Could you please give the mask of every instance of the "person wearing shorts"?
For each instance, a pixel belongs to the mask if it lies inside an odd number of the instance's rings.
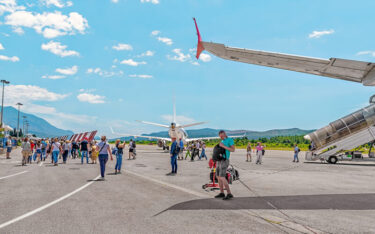
[[[235,151],[235,148],[233,139],[228,137],[225,131],[221,130],[219,133],[219,136],[221,140],[220,147],[224,148],[226,152],[225,151],[225,155],[224,159],[217,162],[216,171],[216,175],[218,179],[219,184],[220,192],[219,194],[214,197],[216,198],[221,198],[224,200],[228,200],[233,198],[228,182],[226,178],[227,170],[229,166],[229,163],[230,153]],[[227,196],[224,192],[224,187],[225,188],[227,192]]]
[[[31,153],[31,146],[29,140],[28,142],[28,138],[25,138],[21,145],[22,151],[22,166],[25,166],[28,160],[28,158]]]

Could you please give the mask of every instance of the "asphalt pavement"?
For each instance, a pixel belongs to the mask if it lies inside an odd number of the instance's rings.
[[[4,156],[0,156],[0,233],[250,233],[354,233],[375,232],[375,206],[373,202],[375,198],[375,163],[350,163],[333,165],[304,162],[301,151],[301,163],[292,163],[292,152],[278,151],[267,151],[262,165],[246,162],[245,150],[237,150],[231,157],[231,164],[239,171],[241,180],[233,182],[231,186],[235,198],[229,202],[212,198],[219,192],[202,189],[202,185],[209,182],[209,170],[207,161],[179,161],[178,176],[165,176],[170,170],[169,155],[155,146],[146,146],[138,145],[136,160],[127,160],[127,155],[124,155],[122,174],[114,175],[115,160],[107,163],[106,181],[97,181],[99,170],[99,164],[81,164],[79,159],[69,159],[67,164],[60,164],[56,167],[52,166],[49,158],[41,164],[33,163],[22,168],[19,148],[12,152],[12,159],[6,160]]]

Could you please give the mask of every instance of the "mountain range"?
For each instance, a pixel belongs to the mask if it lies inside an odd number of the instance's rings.
[[[23,120],[22,116],[26,116],[26,118],[29,123],[29,127],[28,131],[30,134],[34,134],[39,137],[51,137],[68,135],[72,135],[73,131],[60,129],[52,125],[45,120],[32,114],[25,113],[20,111],[20,130],[23,126]],[[16,130],[17,128],[18,114],[18,110],[15,108],[7,105],[4,109],[3,119],[5,124],[10,126]]]
[[[291,128],[289,129],[276,129],[265,131],[261,131],[239,130],[226,130],[228,135],[243,135],[249,139],[268,138],[278,136],[286,136],[305,135],[316,130],[304,130],[297,128]],[[206,128],[198,129],[186,130],[187,134],[188,134],[189,138],[212,137],[218,136],[219,129]],[[149,134],[144,134],[142,135],[161,137],[169,137],[168,131],[162,131]],[[133,137],[122,137],[121,140],[128,140]]]
[[[22,116],[26,116],[26,118],[30,124],[29,129],[29,133],[34,134],[39,137],[51,137],[68,135],[72,135],[73,131],[60,129],[52,125],[44,119],[32,114],[20,112],[20,128],[22,129],[23,124],[22,120],[23,120]],[[229,135],[243,135],[250,139],[268,138],[276,136],[284,136],[305,135],[314,131],[315,130],[304,130],[297,128],[292,128],[288,129],[277,129],[265,131],[236,130],[226,130]],[[217,136],[219,131],[218,129],[206,128],[201,129],[197,129],[185,130],[190,138],[211,137]],[[8,106],[4,108],[4,123],[10,126],[15,129],[17,128],[18,110],[13,107]],[[168,131],[161,131],[148,134],[142,134],[149,136],[168,137]],[[123,137],[119,139],[128,140],[133,137]]]

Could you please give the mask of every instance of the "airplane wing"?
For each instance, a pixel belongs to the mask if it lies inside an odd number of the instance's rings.
[[[205,50],[221,58],[234,61],[282,69],[299,72],[334,78],[349,81],[361,83],[366,86],[375,86],[375,63],[351,60],[337,58],[323,59],[306,57],[279,53],[229,47],[222,44],[202,41],[195,19],[194,18],[198,37],[197,59],[199,59],[200,53]]]
[[[186,139],[186,142],[196,141],[199,140],[207,140],[220,139],[220,137],[216,136],[218,137],[208,137],[194,138],[190,138]],[[227,137],[234,138],[242,138],[246,136],[244,135],[238,135],[236,136],[229,136]]]
[[[137,120],[137,122],[139,122],[145,124],[157,126],[167,128],[171,127],[170,126],[162,124],[154,123],[153,122],[141,121]]]
[[[189,124],[178,126],[178,128],[184,128],[193,126],[200,125],[207,123],[208,122],[200,122],[196,123]]]
[[[152,136],[137,135],[131,134],[118,133],[114,132],[112,127],[110,127],[111,133],[115,135],[126,137],[143,138],[149,139],[160,140],[171,141],[171,139],[169,138],[158,137]]]
[[[133,137],[138,138],[145,138],[151,140],[160,140],[171,141],[171,138],[158,137],[154,136],[152,136],[138,135]]]

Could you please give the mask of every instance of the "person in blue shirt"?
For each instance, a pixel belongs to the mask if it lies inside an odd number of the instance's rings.
[[[178,158],[179,160],[183,160],[183,155],[184,143],[181,137],[179,140],[179,151]]]
[[[229,166],[229,163],[230,153],[235,151],[235,148],[233,139],[228,137],[225,131],[221,130],[219,133],[219,136],[221,140],[220,147],[224,148],[226,152],[225,157],[225,159],[218,161],[217,162],[216,171],[216,175],[218,179],[219,184],[220,192],[219,194],[214,197],[216,198],[223,198],[223,200],[228,200],[232,198],[233,198],[228,182],[226,179],[227,170]],[[227,193],[225,197],[224,188],[226,189]]]
[[[297,144],[295,144],[294,151],[294,158],[293,162],[297,162],[298,164],[299,160],[298,155],[300,151],[300,150]]]
[[[176,138],[172,138],[172,143],[170,152],[171,160],[171,165],[172,169],[171,173],[166,174],[169,175],[173,175],[173,176],[177,174],[177,157],[179,153],[178,150],[178,144],[176,140]]]

